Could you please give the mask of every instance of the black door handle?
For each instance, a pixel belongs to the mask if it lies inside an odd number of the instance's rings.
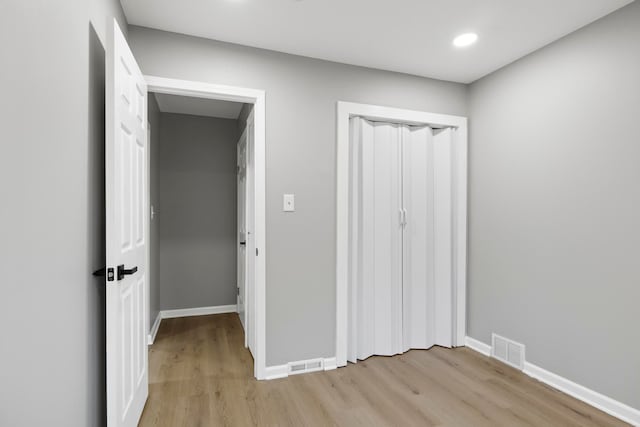
[[[246,241],[242,241],[238,243],[242,246],[245,246],[246,245]]]
[[[131,275],[135,274],[138,270],[138,269],[137,265],[130,269],[125,269],[125,265],[119,265],[117,268],[117,279],[118,281],[123,279],[126,275]]]

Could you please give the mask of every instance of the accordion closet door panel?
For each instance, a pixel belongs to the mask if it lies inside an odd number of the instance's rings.
[[[355,257],[354,285],[351,290],[352,300],[353,338],[349,357],[352,361],[365,359],[372,355],[392,355],[402,352],[402,303],[402,226],[400,222],[401,204],[401,126],[394,124],[373,122],[356,118],[351,122],[357,139],[354,145],[358,173],[354,174],[355,188],[354,203],[358,205],[359,218],[355,219],[357,231]]]
[[[394,355],[413,349],[427,349],[435,344],[451,347],[453,325],[452,316],[452,236],[452,130],[372,121],[354,116],[351,120],[350,231],[350,272],[347,360],[355,363],[373,355]]]

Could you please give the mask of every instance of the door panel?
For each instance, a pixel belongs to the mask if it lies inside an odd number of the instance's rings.
[[[245,332],[245,347],[248,346],[247,329],[247,323],[246,318],[247,314],[246,305],[246,271],[247,267],[246,258],[246,242],[247,238],[246,219],[246,202],[247,164],[246,157],[247,153],[246,134],[245,130],[238,143],[237,148],[237,165],[238,169],[237,186],[237,227],[238,237],[237,242],[238,246],[237,253],[238,264],[237,277],[238,294],[237,301],[237,308],[240,319]]]
[[[361,285],[362,265],[361,260],[362,246],[361,215],[362,171],[361,138],[363,123],[362,119],[355,117],[350,120],[350,154],[351,164],[349,180],[349,190],[350,194],[349,203],[349,230],[350,234],[349,239],[350,244],[349,251],[349,278],[350,282],[347,295],[349,308],[347,323],[347,360],[356,364],[358,359],[359,327],[358,320],[360,315],[361,305]]]
[[[403,130],[403,206],[406,212],[403,246],[404,349],[417,348],[427,349],[434,345],[435,323],[435,314],[434,310],[435,296],[434,271],[434,228],[433,217],[434,195],[433,162],[433,139],[432,130],[428,127],[412,127],[404,125]]]
[[[391,124],[369,122],[361,119],[361,163],[362,167],[361,206],[362,219],[361,232],[362,245],[361,258],[362,272],[358,288],[359,309],[357,322],[358,326],[358,359],[363,359],[372,355],[391,355],[401,353],[402,349],[402,227],[400,219],[401,199],[400,158],[400,126]]]
[[[255,180],[254,137],[254,117],[252,112],[247,119],[246,134],[246,189],[245,199],[246,237],[246,284],[245,303],[246,319],[248,332],[246,335],[247,345],[251,353],[255,356],[256,328],[255,317],[255,272],[256,258],[255,221]]]
[[[123,427],[136,426],[144,407],[148,392],[148,374],[146,334],[146,302],[147,272],[146,259],[148,208],[147,129],[147,87],[141,72],[115,20],[107,54],[105,170],[107,270],[106,295],[107,323],[107,423],[109,427]],[[119,274],[118,266],[122,266],[123,273]]]
[[[452,309],[453,297],[453,264],[452,253],[453,247],[452,196],[452,130],[448,128],[438,131],[434,136],[434,223],[434,248],[435,314],[436,329],[435,334],[435,343],[441,346],[452,347],[453,329]]]

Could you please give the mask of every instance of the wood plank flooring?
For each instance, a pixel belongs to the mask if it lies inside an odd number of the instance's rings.
[[[155,343],[150,349],[150,386],[149,395],[140,426],[200,427],[213,426],[534,426],[621,426],[626,424],[496,361],[465,348],[447,349],[435,347],[427,351],[416,350],[394,357],[373,357],[357,364],[331,371],[299,375],[280,380],[258,381],[252,378],[253,361],[249,351],[243,347],[244,336],[237,314],[216,315],[163,320]]]

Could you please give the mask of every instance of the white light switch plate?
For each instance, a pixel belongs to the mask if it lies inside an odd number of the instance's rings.
[[[283,210],[286,212],[294,212],[295,210],[295,198],[294,194],[284,194],[283,197]]]

